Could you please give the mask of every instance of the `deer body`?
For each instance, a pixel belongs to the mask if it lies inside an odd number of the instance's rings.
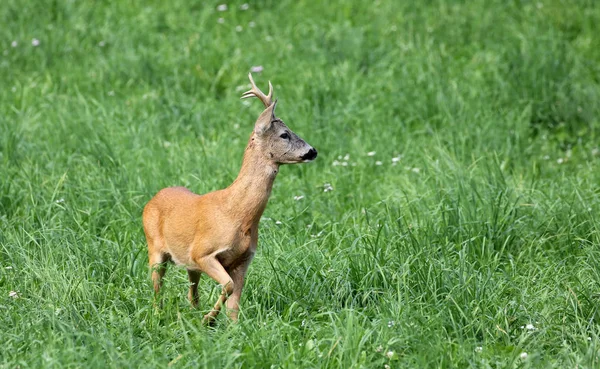
[[[205,273],[223,286],[223,290],[212,311],[204,317],[205,322],[212,322],[225,302],[231,319],[236,320],[244,278],[257,247],[259,222],[267,204],[280,164],[313,161],[317,154],[316,150],[290,131],[285,124],[274,116],[275,102],[271,100],[272,86],[266,96],[256,87],[250,75],[253,88],[242,97],[259,97],[266,108],[257,120],[245,151],[241,170],[235,181],[227,188],[202,195],[198,195],[183,187],[166,188],[158,192],[144,208],[143,217],[144,230],[148,244],[149,257],[155,293],[159,292],[165,271],[164,263],[171,261],[187,268],[190,285],[188,298],[194,307],[198,304],[197,284],[201,273]]]

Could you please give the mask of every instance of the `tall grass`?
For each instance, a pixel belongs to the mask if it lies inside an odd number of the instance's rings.
[[[227,11],[217,11],[218,2],[180,1],[91,2],[7,0],[0,9],[0,241],[0,368],[78,367],[390,367],[394,368],[459,367],[599,367],[600,211],[599,131],[600,127],[600,6],[594,1],[434,1],[418,3],[401,1],[255,1],[245,10],[241,2],[227,2]],[[320,152],[317,161],[309,165],[283,167],[261,225],[259,249],[246,281],[239,325],[220,317],[216,328],[203,327],[200,320],[220,291],[211,279],[201,279],[199,311],[190,309],[186,300],[187,278],[183,269],[169,268],[160,309],[154,309],[140,211],[153,194],[165,186],[182,185],[200,193],[227,186],[237,175],[246,140],[260,111],[259,103],[243,104],[238,100],[252,65],[265,68],[255,78],[260,87],[273,80],[281,118]]]

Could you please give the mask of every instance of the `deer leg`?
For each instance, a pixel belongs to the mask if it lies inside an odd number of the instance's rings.
[[[215,256],[211,255],[197,260],[195,260],[201,270],[216,281],[222,286],[222,291],[212,310],[204,316],[203,321],[205,323],[211,324],[218,314],[223,304],[234,289],[234,283],[232,279],[220,263]]]
[[[162,279],[166,271],[166,264],[165,264],[168,260],[168,256],[161,252],[157,251],[149,251],[149,264],[152,271],[152,278],[155,295],[156,296],[159,292],[162,286]]]
[[[162,308],[162,301],[158,304],[158,296],[163,283],[163,278],[166,271],[166,263],[169,259],[169,256],[159,251],[153,247],[154,242],[149,241],[149,264],[151,269],[152,279],[154,291],[153,304],[154,308],[158,310],[158,309]]]
[[[226,310],[228,317],[234,321],[238,321],[239,305],[240,300],[245,277],[247,271],[251,261],[251,258],[250,258],[229,271],[229,273],[234,283],[234,286],[232,294],[229,297],[226,302]]]
[[[190,283],[189,289],[188,298],[193,308],[197,307],[199,298],[198,295],[198,284],[201,274],[200,272],[193,270],[187,269],[188,274],[188,278]]]

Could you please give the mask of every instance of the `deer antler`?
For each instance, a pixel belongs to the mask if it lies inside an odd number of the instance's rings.
[[[251,90],[244,93],[241,98],[242,99],[253,97],[256,97],[260,99],[267,108],[273,103],[272,96],[273,89],[270,80],[269,83],[269,92],[266,96],[256,85],[252,77],[251,73],[248,74],[252,86]]]

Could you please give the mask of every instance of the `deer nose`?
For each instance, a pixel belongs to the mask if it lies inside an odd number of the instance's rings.
[[[302,160],[310,161],[314,160],[317,156],[317,150],[313,148],[311,148],[308,152],[301,157]]]

